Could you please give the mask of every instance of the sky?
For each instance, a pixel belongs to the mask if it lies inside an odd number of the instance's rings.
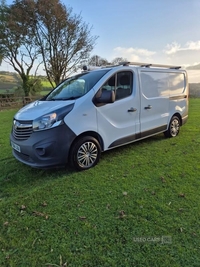
[[[186,66],[200,64],[200,0],[99,0],[61,0],[65,5],[73,8],[73,13],[77,14],[81,14],[83,21],[87,23],[92,27],[91,32],[92,35],[98,36],[95,47],[90,55],[97,55],[110,61],[117,57],[122,57],[132,62],[142,62]],[[0,70],[6,66],[7,70],[11,72],[11,67],[7,66],[3,63]],[[11,0],[7,0],[7,4],[13,3]]]

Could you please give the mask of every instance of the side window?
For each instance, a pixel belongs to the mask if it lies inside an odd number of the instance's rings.
[[[113,90],[111,91],[115,90],[115,83],[116,75],[114,75],[103,85],[102,90],[110,90],[108,91]]]
[[[130,96],[132,92],[133,79],[133,75],[132,72],[128,71],[123,72],[117,73],[117,79],[116,96],[116,100],[124,98]]]
[[[122,99],[129,96],[132,92],[133,82],[133,73],[130,71],[125,71],[117,73],[110,78],[102,87],[102,90],[111,90],[115,91],[116,96],[116,100]]]

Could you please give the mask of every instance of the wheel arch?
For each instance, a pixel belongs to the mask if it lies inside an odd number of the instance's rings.
[[[104,151],[104,143],[102,137],[97,133],[93,131],[87,131],[85,132],[84,132],[77,136],[73,141],[70,147],[70,151],[71,151],[72,148],[75,143],[81,138],[85,136],[90,136],[95,138],[99,142],[101,149],[101,151]],[[70,155],[70,153],[69,153],[68,158]]]
[[[171,116],[170,120],[175,116],[179,118],[180,122],[180,126],[182,126],[182,116],[180,115],[181,114],[177,112],[175,113]]]

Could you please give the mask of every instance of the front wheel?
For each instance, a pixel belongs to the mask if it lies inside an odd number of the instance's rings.
[[[177,116],[173,116],[171,120],[167,131],[165,132],[164,133],[165,137],[175,137],[179,134],[181,123],[180,125],[180,120]]]
[[[90,168],[95,166],[99,161],[101,153],[101,148],[98,141],[93,137],[89,136],[85,136],[85,137],[80,138],[72,147],[70,155],[70,165],[76,169],[79,170],[86,170]]]

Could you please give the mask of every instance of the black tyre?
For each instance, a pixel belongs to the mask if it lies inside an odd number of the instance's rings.
[[[164,133],[165,137],[170,137],[168,138],[175,137],[179,134],[180,128],[181,125],[180,120],[177,116],[173,116],[171,120],[167,131],[165,132]]]
[[[70,157],[70,165],[77,170],[86,170],[90,168],[95,166],[99,161],[101,153],[101,148],[98,141],[93,137],[89,136],[85,136],[77,140],[77,142],[72,146],[69,157]]]

